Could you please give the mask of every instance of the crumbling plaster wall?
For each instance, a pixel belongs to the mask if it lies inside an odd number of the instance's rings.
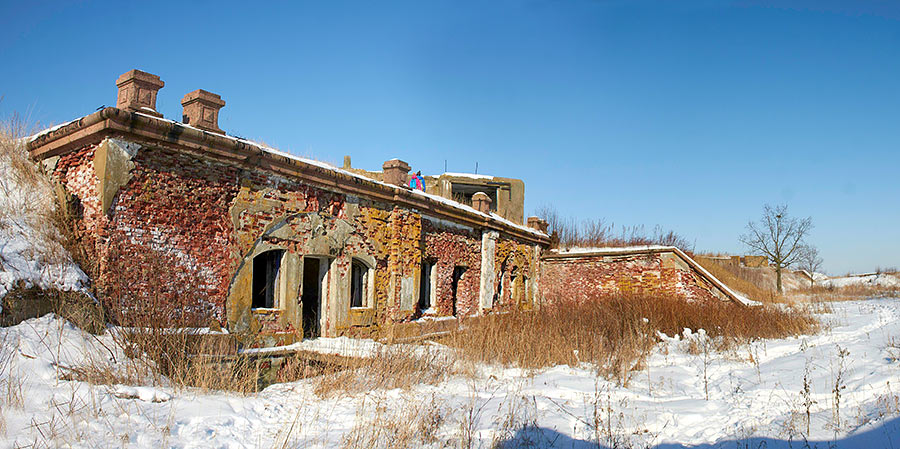
[[[541,290],[544,300],[548,302],[563,300],[585,301],[604,296],[619,294],[668,294],[695,300],[725,299],[721,292],[691,269],[684,261],[671,252],[656,253],[576,257],[563,259],[545,258],[542,263]]]
[[[497,279],[509,279],[513,273],[528,273],[529,282],[537,282],[539,250],[493,231],[484,231],[437,219],[423,219],[422,213],[360,197],[322,189],[266,172],[245,169],[195,156],[162,144],[109,139],[50,161],[53,173],[77,203],[80,213],[79,227],[97,253],[102,279],[116,280],[135,299],[165,290],[169,297],[189,301],[236,334],[247,334],[254,344],[274,345],[293,342],[302,332],[300,296],[304,256],[326,257],[331,268],[324,296],[323,335],[371,335],[387,322],[405,322],[418,316],[416,309],[422,257],[437,261],[436,306],[442,316],[452,313],[451,286],[454,266],[467,267],[457,287],[456,312],[460,315],[475,315],[489,308],[512,304],[509,295],[497,298],[485,307],[478,302],[486,283],[491,296],[498,288],[490,283]],[[283,267],[294,274],[284,284],[286,291],[276,309],[252,309],[252,258],[270,249],[284,249]],[[350,268],[353,257],[363,261],[371,268],[372,299],[363,308],[349,308]],[[494,235],[491,251],[481,251],[484,234]],[[164,279],[147,279],[150,273],[163,274]],[[146,270],[149,264],[159,270]]]
[[[457,285],[456,298],[456,311],[458,315],[473,315],[481,312],[479,305],[478,296],[482,271],[481,242],[480,231],[469,227],[457,226],[441,220],[425,219],[423,223],[424,232],[423,249],[425,259],[435,262],[436,282],[433,286],[435,302],[432,306],[437,309],[439,315],[448,316],[452,314],[453,304],[453,293],[452,288],[453,274],[455,267],[464,267],[465,269]]]
[[[496,242],[495,257],[495,285],[493,307],[503,311],[516,307],[526,310],[532,309],[535,305],[535,299],[538,295],[538,284],[540,269],[539,261],[535,256],[535,251],[540,251],[533,246],[508,239],[501,239]]]

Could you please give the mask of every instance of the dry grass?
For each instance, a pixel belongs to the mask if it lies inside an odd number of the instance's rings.
[[[81,292],[62,291],[53,289],[46,290],[36,287],[28,287],[23,283],[19,283],[0,300],[3,309],[0,315],[0,326],[11,326],[30,318],[38,317],[51,313],[61,316],[82,330],[95,335],[102,333],[106,328],[105,316],[102,309],[96,301]]]
[[[448,411],[444,405],[437,402],[434,396],[427,400],[412,396],[403,401],[405,407],[393,407],[386,401],[379,397],[371,398],[364,396],[357,408],[356,424],[342,439],[341,447],[346,449],[393,448],[414,448],[433,444],[439,441],[437,432],[444,423]]]
[[[762,272],[762,268],[745,268],[717,262],[713,259],[702,256],[695,256],[694,260],[702,266],[715,277],[724,283],[730,288],[743,294],[753,300],[764,302],[774,302],[777,298],[777,293],[772,289],[766,288],[767,285],[771,284]]]
[[[33,162],[28,154],[23,137],[28,134],[26,124],[15,115],[0,122],[0,231],[19,233],[34,237],[33,242],[35,249],[34,258],[44,264],[53,264],[68,261],[69,257],[65,251],[63,245],[65,238],[55,226],[54,216],[57,212],[54,202],[54,184],[41,165]]]
[[[661,226],[656,226],[649,233],[642,225],[630,226],[622,226],[617,233],[615,225],[602,219],[586,220],[580,221],[572,217],[563,217],[551,206],[544,206],[535,211],[536,215],[547,221],[551,239],[555,245],[562,248],[581,247],[620,247],[654,245],[675,246],[691,254],[695,245],[684,237],[671,230],[665,232]]]
[[[786,295],[789,299],[807,301],[841,301],[856,300],[872,298],[883,298],[900,297],[900,288],[896,287],[876,286],[861,285],[840,287],[826,287],[818,286],[809,287],[793,291],[788,295]]]
[[[445,339],[446,343],[459,349],[463,357],[474,362],[493,363],[530,369],[543,368],[561,364],[576,365],[585,361],[595,365],[599,373],[626,384],[632,370],[639,368],[657,340],[656,331],[671,335],[680,334],[684,328],[705,329],[710,336],[716,339],[719,350],[761,338],[776,338],[813,332],[819,325],[807,310],[765,306],[749,308],[723,302],[698,303],[666,296],[621,296],[601,298],[587,303],[557,302],[536,312],[513,312],[470,322],[464,329]]]
[[[349,364],[331,364],[317,380],[314,391],[319,397],[331,397],[339,395],[350,395],[376,389],[407,389],[418,384],[436,384],[457,372],[452,355],[433,346],[425,345],[391,345],[379,346],[372,356],[360,358]]]

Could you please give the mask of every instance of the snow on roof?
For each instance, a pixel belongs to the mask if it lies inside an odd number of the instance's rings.
[[[659,251],[676,249],[672,246],[654,245],[640,245],[638,246],[612,247],[573,247],[561,249],[550,250],[561,255],[592,254],[617,253],[635,251]]]
[[[276,149],[261,144],[250,140],[227,135],[215,134],[226,138],[254,146],[266,152],[296,161],[315,166],[351,177],[364,180],[392,188],[397,188],[397,186],[370,178],[363,175],[342,169],[328,163],[298,156]],[[412,188],[412,193],[424,196],[434,201],[439,202],[460,210],[490,218],[525,232],[538,236],[546,237],[547,234],[526,226],[515,223],[493,213],[489,215],[478,211],[471,207],[452,200]],[[204,132],[209,132],[192,126],[166,118],[162,118],[141,113],[137,114],[154,119],[167,121],[174,124],[195,129]],[[490,179],[492,176],[480,175],[467,175],[471,176],[483,176]]]
[[[328,163],[298,156],[246,139],[224,134],[212,133],[190,125],[163,117],[159,117],[139,112],[134,113],[150,119],[164,121],[179,126],[192,129],[256,147],[265,152],[341,174],[350,177],[363,180],[392,188],[398,188],[398,186],[373,179],[357,173],[342,169]],[[444,204],[459,210],[489,218],[530,234],[541,237],[547,237],[547,234],[529,227],[513,222],[493,213],[489,215],[480,212],[471,207],[440,196],[413,189],[413,193]],[[66,123],[44,130],[28,138],[28,141],[32,141],[43,135],[58,129],[79,119],[75,119]],[[482,177],[490,179],[491,177],[486,175],[446,173],[455,176]]]
[[[441,175],[444,176],[462,177],[474,179],[493,179],[495,176],[481,174],[463,173],[450,172],[446,172]]]
[[[49,128],[47,128],[33,135],[25,137],[24,140],[26,142],[32,142],[42,136],[46,134],[50,133],[70,124],[80,119],[81,118],[77,118],[66,122],[62,123]]]

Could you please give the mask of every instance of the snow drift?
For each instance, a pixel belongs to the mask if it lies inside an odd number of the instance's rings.
[[[44,289],[81,290],[87,285],[87,277],[75,263],[61,244],[62,238],[52,218],[55,211],[54,190],[49,180],[28,157],[23,140],[13,138],[13,130],[0,128],[0,299],[18,284],[27,287],[37,286]]]

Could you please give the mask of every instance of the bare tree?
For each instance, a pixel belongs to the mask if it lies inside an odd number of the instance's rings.
[[[799,264],[800,268],[806,271],[810,276],[810,287],[814,286],[814,275],[821,267],[823,263],[823,259],[819,255],[818,249],[810,245],[805,245],[798,250],[800,251]]]
[[[747,226],[747,233],[740,236],[740,241],[746,245],[755,253],[766,256],[775,268],[777,291],[782,294],[782,271],[786,268],[799,261],[804,245],[804,238],[813,227],[812,221],[810,217],[802,219],[790,217],[787,212],[787,205],[779,205],[774,208],[767,204],[764,208],[763,217],[757,222],[750,221]]]

